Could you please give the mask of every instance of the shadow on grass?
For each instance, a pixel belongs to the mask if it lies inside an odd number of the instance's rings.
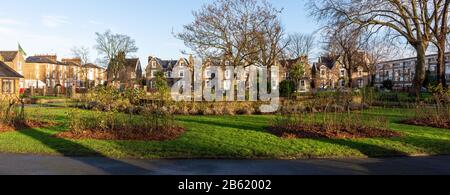
[[[18,131],[18,132],[35,140],[54,150],[60,154],[64,156],[69,158],[73,161],[77,161],[96,169],[104,172],[108,174],[131,174],[136,173],[136,174],[149,172],[149,170],[144,169],[140,167],[127,163],[113,159],[107,157],[95,150],[75,142],[69,140],[57,138],[50,134],[36,129],[28,129],[26,130]],[[100,158],[82,158],[77,156],[89,156],[102,157]],[[68,170],[75,167],[67,167]],[[65,166],[64,164],[61,164],[61,168]],[[114,169],[118,167],[122,169]]]
[[[265,128],[268,124],[262,124],[248,123],[240,121],[227,121],[225,120],[222,122],[218,120],[220,119],[208,118],[210,120],[203,120],[205,119],[199,117],[198,119],[188,118],[177,118],[177,121],[189,123],[195,123],[207,125],[217,126],[229,128],[245,130],[248,130],[260,132],[266,132]]]
[[[356,150],[368,157],[378,157],[399,156],[407,156],[408,154],[401,151],[396,150],[383,147],[371,144],[364,143],[350,140],[346,139],[317,139],[317,141],[346,147]]]
[[[398,140],[398,141],[404,144],[410,145],[419,148],[423,150],[427,153],[432,155],[437,154],[442,155],[446,155],[450,154],[450,140],[440,139],[430,138],[422,136],[409,136]]]

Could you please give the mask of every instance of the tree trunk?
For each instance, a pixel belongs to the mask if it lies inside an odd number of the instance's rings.
[[[350,65],[350,67],[347,71],[348,82],[348,86],[351,90],[353,88],[353,84],[352,71],[352,67],[354,66]]]
[[[414,81],[414,92],[417,98],[420,98],[420,94],[423,84],[425,77],[426,53],[426,49],[427,47],[422,43],[420,43],[415,46],[415,47],[417,55],[416,70]]]
[[[368,86],[373,87],[375,86],[376,77],[376,73],[370,72],[370,79],[369,77],[370,81],[369,83],[371,84]]]
[[[446,86],[445,69],[446,64],[445,51],[445,41],[440,41],[442,42],[439,42],[438,50],[437,69],[437,75],[438,83],[442,84],[442,86]]]

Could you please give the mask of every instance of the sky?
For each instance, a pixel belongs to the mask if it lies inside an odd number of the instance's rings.
[[[143,65],[147,65],[147,57],[151,55],[164,59],[177,59],[182,56],[181,50],[186,50],[184,43],[173,36],[173,32],[181,32],[184,25],[193,21],[192,11],[200,9],[203,4],[213,2],[213,0],[91,0],[26,0],[22,1],[12,0],[1,0],[0,13],[0,50],[17,50],[18,42],[28,55],[43,54],[57,54],[59,59],[72,56],[71,48],[83,46],[90,49],[90,59],[95,62],[98,57],[95,47],[95,32],[103,32],[109,29],[114,33],[125,34],[136,40],[139,50],[134,56],[140,58]],[[281,19],[287,33],[313,33],[318,29],[318,25],[308,14],[305,7],[305,0],[269,0],[275,7],[283,9]]]

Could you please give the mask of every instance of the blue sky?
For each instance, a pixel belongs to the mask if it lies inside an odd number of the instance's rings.
[[[139,49],[135,56],[140,57],[143,64],[146,65],[146,58],[151,55],[166,59],[177,58],[181,56],[180,50],[185,49],[183,42],[173,37],[172,33],[181,31],[183,25],[192,22],[192,10],[197,10],[204,4],[213,0],[85,0],[24,0],[19,3],[15,0],[1,0],[0,15],[0,50],[12,50],[17,49],[17,43],[20,43],[28,55],[51,53],[56,53],[60,57],[71,57],[71,49],[75,46],[85,46],[91,49],[91,57],[93,61],[97,58],[97,54],[93,47],[95,43],[95,32],[102,32],[109,28],[116,33],[126,34],[135,39]],[[283,8],[282,21],[288,33],[298,32],[309,33],[316,31],[318,27],[315,21],[310,18],[305,10],[305,0],[268,0],[278,8]]]

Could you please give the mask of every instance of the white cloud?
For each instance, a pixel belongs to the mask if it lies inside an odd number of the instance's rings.
[[[66,17],[62,16],[42,16],[41,19],[42,24],[50,28],[54,28],[65,24],[69,24],[69,22]]]
[[[18,25],[23,24],[17,20],[8,18],[0,18],[0,25]]]
[[[103,25],[103,23],[99,21],[93,20],[89,20],[88,23],[92,25]]]

